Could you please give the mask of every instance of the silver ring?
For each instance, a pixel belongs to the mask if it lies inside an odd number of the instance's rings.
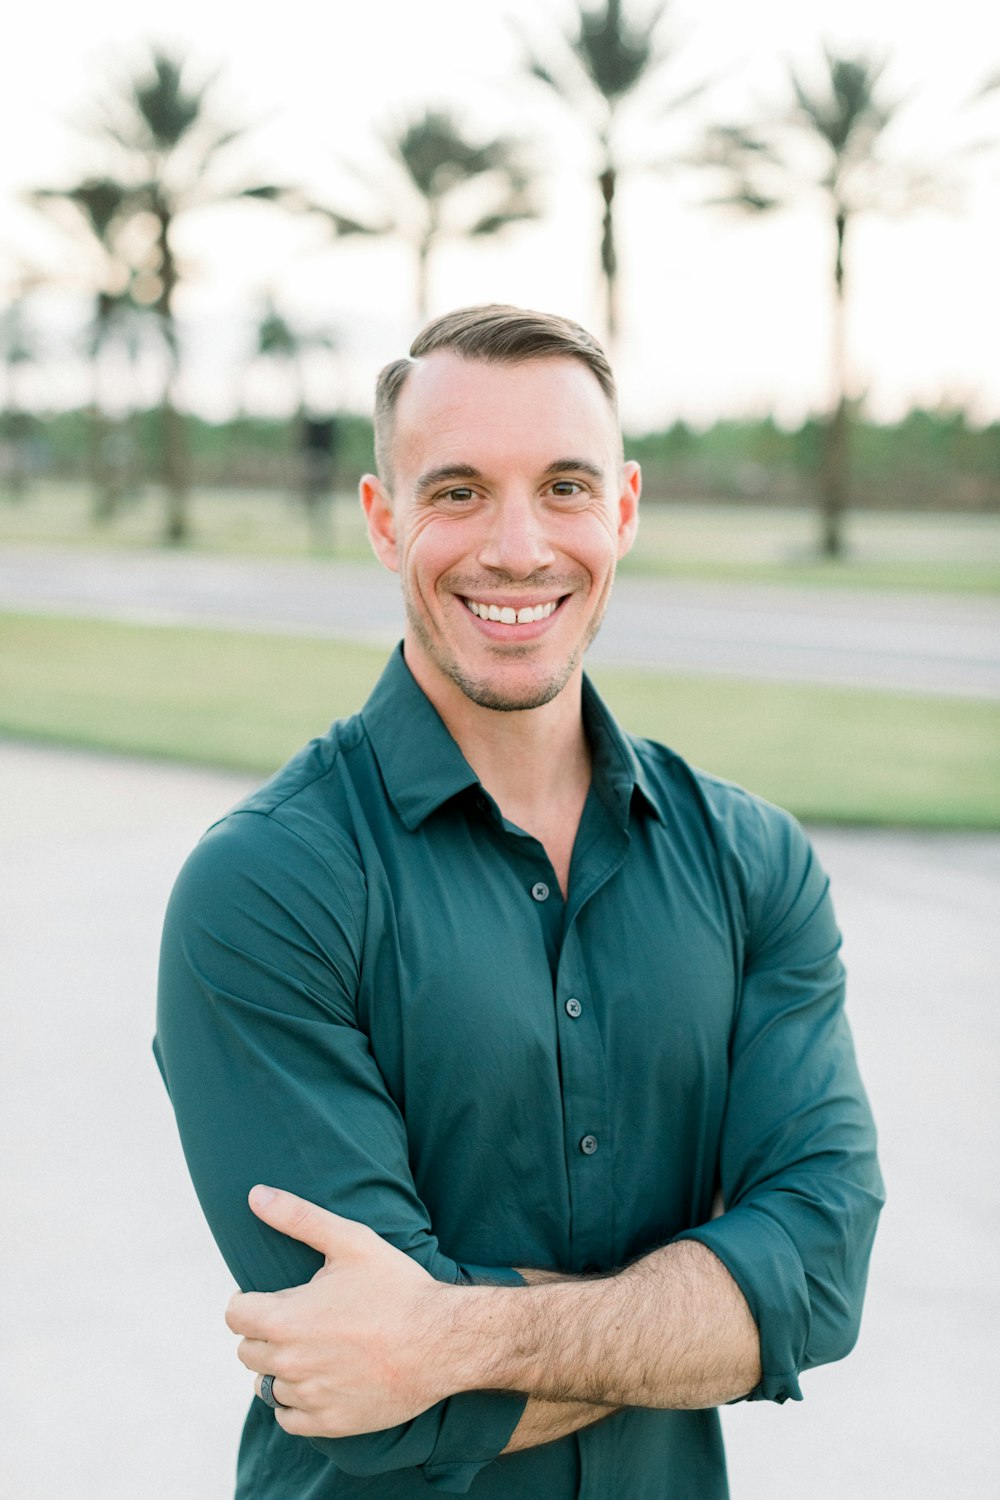
[[[272,1409],[276,1409],[283,1406],[274,1396],[272,1389],[274,1381],[276,1377],[271,1374],[264,1374],[261,1379],[259,1395],[261,1400]]]

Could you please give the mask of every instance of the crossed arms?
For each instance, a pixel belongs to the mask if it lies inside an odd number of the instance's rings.
[[[329,865],[306,866],[300,841],[270,820],[251,815],[204,841],[178,883],[164,935],[157,1051],[203,1209],[244,1297],[231,1312],[249,1368],[277,1376],[275,1395],[290,1405],[278,1418],[346,1471],[367,1475],[415,1465],[430,1471],[488,1462],[500,1452],[551,1441],[621,1407],[702,1407],[744,1396],[779,1400],[798,1395],[797,1372],[847,1353],[856,1335],[867,1258],[881,1199],[871,1123],[842,1012],[842,979],[822,876],[797,849],[786,898],[760,894],[766,921],[744,980],[731,1046],[727,1115],[718,1162],[727,1211],[608,1278],[520,1283],[532,1275],[456,1262],[439,1243],[414,1183],[405,1122],[387,1089],[352,1008],[358,982],[356,934],[365,897],[362,879],[332,902]],[[313,1204],[335,1203],[346,1219],[313,1208],[307,1225],[294,1199],[246,1205],[255,1180],[291,1189]],[[323,1333],[312,1341],[303,1331],[311,1318]],[[346,1370],[352,1391],[336,1387]]]
[[[704,1245],[682,1241],[653,1253],[613,1277],[584,1280],[545,1275],[523,1288],[445,1286],[368,1229],[284,1192],[257,1186],[249,1196],[252,1209],[264,1222],[323,1253],[324,1265],[309,1284],[272,1294],[236,1293],[227,1309],[227,1325],[242,1336],[238,1357],[252,1371],[275,1375],[276,1418],[287,1433],[307,1437],[338,1437],[386,1429],[461,1391],[493,1389],[523,1392],[531,1397],[505,1451],[537,1446],[590,1424],[622,1406],[693,1408],[716,1405],[745,1395],[760,1381],[759,1336],[745,1300],[729,1273]]]

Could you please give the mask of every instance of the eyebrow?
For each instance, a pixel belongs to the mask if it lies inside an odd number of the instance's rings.
[[[415,487],[416,496],[421,496],[436,485],[449,480],[459,480],[478,481],[484,478],[483,473],[473,466],[465,464],[447,464],[427,471],[418,477]],[[558,458],[546,466],[543,472],[546,477],[570,473],[582,473],[596,480],[604,478],[602,469],[589,460],[576,457]]]
[[[450,464],[431,469],[419,476],[415,485],[415,494],[421,496],[434,486],[447,480],[459,479],[468,480],[481,480],[483,476],[480,471],[471,465],[461,464]]]
[[[553,476],[566,473],[583,473],[594,479],[599,480],[604,477],[603,469],[589,460],[577,457],[569,457],[556,460],[547,466],[544,474]]]

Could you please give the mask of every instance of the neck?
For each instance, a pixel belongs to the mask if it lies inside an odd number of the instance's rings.
[[[555,698],[538,708],[503,712],[473,703],[454,683],[428,668],[417,651],[406,656],[416,680],[433,704],[481,782],[507,819],[542,841],[565,892],[573,842],[591,779],[591,757],[582,719],[582,669],[578,669]]]

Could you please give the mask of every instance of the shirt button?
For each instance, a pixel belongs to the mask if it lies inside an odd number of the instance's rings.
[[[539,881],[534,884],[531,889],[531,894],[534,899],[539,902],[545,901],[549,895],[549,888],[546,883]]]
[[[581,1139],[579,1144],[581,1152],[586,1155],[593,1155],[598,1149],[598,1141],[596,1137],[588,1134]]]
[[[565,1003],[565,1012],[572,1018],[576,1018],[580,1016],[582,1012],[582,1006],[578,999],[574,998],[570,998]]]

